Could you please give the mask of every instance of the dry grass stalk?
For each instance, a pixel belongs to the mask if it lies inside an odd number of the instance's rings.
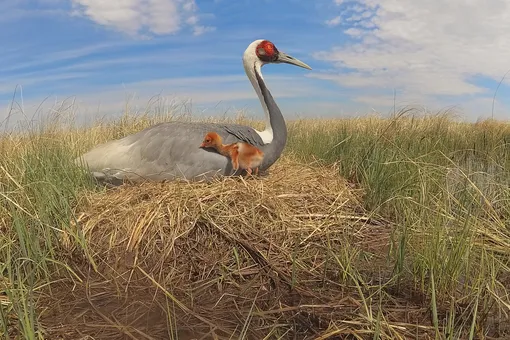
[[[352,256],[342,265],[351,267],[361,249],[378,239],[378,245],[385,230],[374,225],[367,225],[371,220],[364,215],[359,202],[360,193],[354,190],[331,168],[317,168],[283,161],[272,169],[271,177],[252,179],[229,178],[209,184],[179,182],[126,186],[97,193],[86,193],[76,211],[79,225],[85,234],[92,255],[99,268],[96,274],[84,263],[79,269],[83,282],[56,283],[47,296],[48,311],[42,314],[49,331],[62,334],[61,324],[75,337],[78,331],[98,339],[158,339],[169,338],[168,329],[174,329],[181,339],[186,339],[186,334],[215,334],[219,338],[238,337],[244,331],[247,339],[261,339],[270,334],[286,334],[283,338],[312,338],[333,331],[336,335],[373,333],[373,327],[364,312],[353,281],[343,277],[334,257],[342,256],[342,247],[353,249]],[[403,334],[409,330],[386,321],[381,323],[382,335]],[[68,251],[77,265],[81,256],[71,247]]]
[[[7,310],[0,318],[0,333],[7,332],[16,338],[119,339],[178,339],[209,338],[374,339],[432,338],[435,333],[468,339],[471,326],[473,335],[505,338],[510,330],[504,323],[509,312],[508,225],[508,142],[509,124],[488,121],[471,124],[450,121],[444,118],[411,116],[389,121],[376,116],[349,119],[289,121],[289,139],[285,154],[267,177],[255,180],[227,179],[210,184],[180,183],[129,185],[104,192],[81,192],[90,183],[68,161],[97,144],[132,133],[157,122],[178,119],[172,115],[130,117],[128,113],[118,122],[104,122],[83,130],[57,123],[42,130],[0,137],[0,244],[0,270],[9,279],[0,289],[0,306]],[[234,121],[261,128],[264,123],[237,117]],[[289,162],[289,156],[313,164],[306,165]],[[431,303],[432,287],[436,287],[435,302]],[[338,177],[338,173],[348,177],[352,185]],[[357,186],[365,188],[363,200]],[[336,163],[332,168],[319,165]]]

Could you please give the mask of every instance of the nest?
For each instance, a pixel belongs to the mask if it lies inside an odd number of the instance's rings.
[[[62,279],[48,288],[44,302],[46,310],[40,318],[47,332],[66,339],[78,339],[86,335],[96,339],[223,339],[243,337],[247,339],[280,338],[317,339],[334,329],[333,334],[369,334],[366,320],[359,322],[362,311],[356,280],[348,267],[358,260],[362,249],[373,251],[375,245],[387,244],[387,227],[375,225],[364,215],[360,203],[360,193],[339,176],[335,168],[318,168],[300,164],[279,162],[266,178],[227,178],[210,183],[173,182],[126,185],[100,192],[86,192],[76,210],[76,230],[82,233],[86,246],[78,247],[70,234],[63,234],[66,261],[75,273],[72,279]],[[393,329],[381,326],[381,334],[391,336]]]

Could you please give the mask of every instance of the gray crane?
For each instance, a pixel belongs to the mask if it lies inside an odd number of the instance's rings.
[[[113,184],[119,184],[126,179],[132,181],[150,180],[155,181],[180,179],[195,180],[203,179],[209,180],[218,175],[223,176],[232,175],[232,165],[230,159],[220,154],[211,148],[201,148],[200,145],[206,133],[213,130],[221,136],[225,144],[241,141],[247,142],[260,148],[266,154],[259,170],[265,171],[278,160],[286,144],[287,138],[286,124],[281,112],[265,83],[260,68],[266,64],[287,63],[311,70],[311,67],[299,60],[277,49],[273,43],[267,40],[260,39],[252,42],[244,52],[243,63],[245,71],[259,98],[265,114],[265,130],[259,131],[251,127],[237,124],[230,124],[195,122],[166,122],[152,126],[133,134],[97,146],[75,160],[77,164],[87,167],[97,180]]]

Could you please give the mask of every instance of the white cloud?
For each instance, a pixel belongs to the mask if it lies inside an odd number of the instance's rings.
[[[510,29],[510,3],[506,0],[474,0],[467,2],[463,0],[440,0],[419,1],[411,0],[358,0],[343,12],[341,21],[352,23],[351,28],[343,31],[355,41],[328,51],[322,51],[315,54],[315,58],[330,62],[342,72],[326,74],[315,74],[315,77],[329,79],[347,87],[357,87],[373,89],[382,88],[395,88],[410,96],[473,95],[484,95],[492,98],[494,89],[487,89],[475,84],[475,77],[484,77],[499,81],[510,67],[510,41],[507,36]]]
[[[351,27],[351,28],[348,29],[344,31],[344,33],[352,37],[360,37],[364,35],[365,35],[366,31],[356,28]]]
[[[49,74],[36,76],[31,77],[27,76],[5,77],[4,80],[0,86],[0,96],[8,95],[13,93],[17,86],[26,87],[43,84],[51,82],[65,81],[75,79],[86,79],[91,73],[83,72],[71,72],[67,73]]]
[[[366,104],[375,108],[381,107],[398,106],[402,104],[399,102],[390,95],[385,96],[381,95],[374,96],[362,95],[361,95],[354,98],[355,101]]]
[[[198,9],[196,4],[194,0],[181,0],[183,3],[183,8],[185,11],[192,12],[196,11]]]
[[[483,119],[488,118],[492,118],[504,120],[508,121],[510,107],[496,98],[493,103],[493,98],[484,97],[486,98],[475,98],[471,100],[468,100],[459,105],[459,110],[470,112],[472,112],[473,121],[476,118]]]
[[[9,66],[3,67],[2,71],[7,72],[19,71],[27,68],[38,67],[44,67],[44,66],[52,63],[69,61],[76,58],[85,57],[98,52],[103,52],[126,45],[125,43],[119,42],[117,43],[102,43],[80,47],[75,49],[67,49],[59,50],[48,53],[42,53],[38,55],[38,57],[26,62],[18,62],[19,54],[13,54],[12,61],[8,62]],[[5,62],[1,58],[0,62]],[[5,80],[4,76],[3,80]]]
[[[201,35],[207,32],[214,31],[215,29],[215,27],[199,25],[195,25],[193,29],[193,34],[197,36],[200,35]]]
[[[4,15],[0,17],[0,24],[5,24],[10,22],[14,22],[18,23],[22,20],[33,20],[34,18],[54,16],[66,16],[67,12],[61,8],[55,8],[57,3],[62,0],[36,0],[40,6],[33,6],[29,0],[19,0],[15,1],[0,1],[0,13],[8,13],[8,15]]]
[[[326,21],[326,25],[333,27],[339,25],[341,21],[341,16],[338,16]]]
[[[193,15],[191,16],[186,19],[186,23],[190,25],[194,25],[198,24],[198,17],[195,15]]]
[[[131,35],[135,35],[140,34],[142,30],[146,29],[150,32],[157,35],[172,34],[177,32],[181,29],[183,24],[187,24],[191,26],[194,31],[206,32],[213,29],[199,24],[199,20],[197,14],[198,8],[194,0],[117,0],[113,1],[97,0],[71,0],[74,9],[72,15],[84,16],[101,25],[107,26]]]
[[[181,103],[191,101],[194,114],[215,115],[222,115],[227,108],[229,114],[233,114],[236,102],[251,115],[258,118],[263,118],[263,112],[256,95],[246,75],[232,75],[177,78],[166,78],[111,85],[98,86],[87,91],[80,90],[79,94],[69,93],[56,94],[53,92],[35,97],[27,91],[23,91],[23,101],[19,90],[15,102],[19,103],[23,102],[24,111],[27,116],[32,116],[36,110],[44,115],[48,113],[56,104],[64,100],[77,104],[76,110],[72,109],[80,121],[90,121],[91,115],[111,117],[120,113],[125,109],[128,100],[130,109],[134,111],[144,111],[150,101],[157,97],[168,106],[180,107]],[[270,89],[278,104],[286,116],[291,115],[294,109],[303,110],[301,104],[293,105],[294,99],[306,97],[318,90],[310,85],[303,76],[288,76],[272,75],[266,77]],[[4,102],[0,101],[0,129],[6,116],[11,103],[10,99]],[[27,119],[22,113],[18,112],[10,120],[12,124]],[[317,114],[316,109],[311,106],[305,111]],[[291,109],[283,109],[287,106],[281,103],[290,102]]]
[[[234,75],[203,76],[179,78],[166,78],[132,82],[115,85],[109,85],[94,89],[89,93],[82,93],[78,97],[83,100],[97,103],[98,100],[109,101],[114,99],[125,98],[126,93],[135,93],[140,96],[148,98],[159,93],[172,97],[191,99],[194,103],[207,104],[214,104],[220,101],[251,100],[258,103],[258,99],[246,75]],[[267,77],[268,86],[276,100],[284,98],[304,97],[315,90],[309,85],[303,77],[295,76],[284,76],[272,75]]]

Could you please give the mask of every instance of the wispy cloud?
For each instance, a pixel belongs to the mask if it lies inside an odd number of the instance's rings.
[[[13,66],[4,66],[1,71],[4,72],[9,72],[20,71],[27,68],[36,67],[40,68],[50,64],[59,63],[75,59],[92,55],[97,52],[111,50],[119,47],[122,44],[116,43],[101,43],[99,44],[91,45],[82,47],[45,53],[43,58],[39,55],[34,55],[29,61],[21,62],[14,62],[10,64]]]
[[[77,95],[61,92],[57,94],[34,97],[28,99],[22,98],[19,92],[15,99],[16,103],[23,103],[24,113],[19,112],[10,118],[10,122],[14,124],[18,121],[26,119],[25,115],[32,116],[35,112],[42,113],[49,112],[56,107],[60,106],[62,102],[73,103],[73,112],[79,116],[77,120],[88,121],[93,118],[108,116],[117,116],[126,110],[126,103],[131,112],[138,112],[153,108],[158,105],[165,105],[171,109],[184,109],[183,103],[191,104],[194,115],[203,116],[222,114],[234,115],[239,109],[254,117],[263,117],[263,112],[257,96],[246,76],[233,74],[234,75],[203,76],[179,78],[164,78],[145,81],[128,82],[116,85],[105,85],[89,89]],[[317,114],[317,107],[321,102],[301,101],[319,90],[315,87],[302,76],[268,75],[266,80],[270,89],[277,100],[285,116],[291,117],[297,113],[302,113],[306,115]],[[6,117],[7,109],[0,112],[0,122]],[[10,101],[0,102],[0,107],[8,108]]]
[[[342,29],[344,34],[350,37],[351,42],[339,44],[331,49],[320,51],[314,54],[316,59],[332,64],[336,70],[331,72],[315,73],[315,77],[332,81],[344,87],[353,87],[376,93],[382,89],[396,88],[404,96],[429,100],[443,96],[479,96],[491,97],[495,88],[494,81],[498,81],[510,67],[510,42],[506,34],[510,29],[510,3],[503,0],[448,1],[438,0],[422,1],[404,0],[396,2],[392,0],[359,0],[342,3],[341,20],[350,24]],[[493,80],[491,88],[487,88],[479,81],[481,76]],[[366,101],[366,96],[360,96],[359,100]]]
[[[157,35],[172,34],[177,32],[181,29],[183,24],[187,24],[191,26],[195,32],[203,32],[214,29],[199,24],[198,13],[198,7],[194,0],[140,0],[118,1],[90,0],[71,0],[73,5],[73,15],[84,16],[101,25],[113,28],[131,35],[136,35],[144,33],[144,30]]]
[[[510,41],[506,36],[510,23],[510,3],[504,0],[474,0],[470,2],[434,0],[426,2],[383,0],[260,1],[190,0],[17,0],[0,2],[0,11],[7,14],[0,18],[0,43],[3,47],[0,58],[0,105],[5,108],[17,84],[22,86],[24,103],[37,107],[47,96],[61,100],[70,96],[92,111],[100,102],[103,112],[117,112],[123,109],[126,98],[135,93],[140,106],[154,95],[191,100],[195,104],[217,108],[218,101],[227,106],[249,107],[259,113],[260,107],[243,70],[241,58],[246,46],[254,40],[263,38],[272,40],[280,50],[291,54],[312,66],[313,71],[305,71],[288,66],[267,66],[264,73],[275,98],[285,111],[311,115],[346,115],[391,111],[396,91],[396,105],[414,105],[438,108],[456,106],[472,121],[491,112],[493,94],[501,77],[510,67]],[[506,118],[510,105],[510,73],[499,89],[495,104],[495,117]]]
[[[339,25],[341,21],[342,17],[341,16],[337,16],[333,18],[325,21],[326,25],[333,27]]]
[[[0,4],[0,12],[9,14],[0,16],[0,24],[5,23],[5,24],[15,22],[32,19],[40,17],[55,16],[63,16],[67,15],[66,9],[60,6],[63,0],[19,0],[15,1],[2,1]],[[57,7],[54,5],[60,5]]]

